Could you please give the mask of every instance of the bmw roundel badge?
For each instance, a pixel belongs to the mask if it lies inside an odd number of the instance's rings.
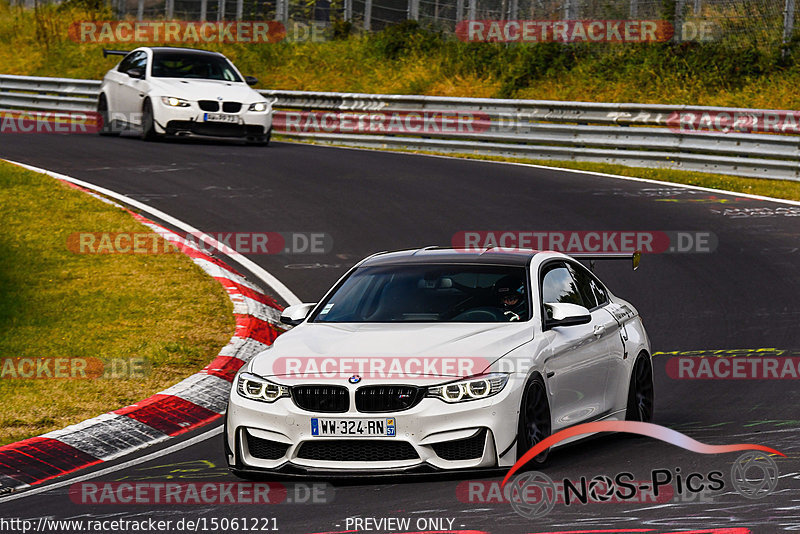
[[[358,375],[354,375],[350,377],[349,377],[348,381],[352,384],[356,384],[360,382],[361,381],[361,377]]]

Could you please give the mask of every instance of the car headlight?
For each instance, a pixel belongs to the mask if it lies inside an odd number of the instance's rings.
[[[426,397],[438,398],[448,403],[455,403],[481,399],[495,395],[501,391],[508,381],[509,375],[502,373],[494,373],[459,381],[452,382],[436,386],[429,387],[427,392]]]
[[[255,103],[249,105],[249,111],[262,112],[267,111],[269,104],[266,102],[259,102]]]
[[[175,97],[161,97],[162,103],[169,106],[174,107],[189,107],[190,105],[189,101]]]
[[[249,399],[271,403],[281,398],[290,396],[289,388],[285,386],[273,383],[262,378],[252,373],[245,372],[239,375],[237,381],[237,392],[242,396]]]

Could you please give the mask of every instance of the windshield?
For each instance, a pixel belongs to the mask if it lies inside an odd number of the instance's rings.
[[[220,80],[234,82],[241,82],[241,79],[226,58],[209,54],[175,52],[154,52],[152,70],[152,77]]]
[[[328,323],[397,322],[479,322],[490,323],[528,320],[530,316],[529,305],[530,301],[525,267],[462,264],[450,265],[426,265],[415,265],[366,267],[356,270],[321,306],[311,321]]]

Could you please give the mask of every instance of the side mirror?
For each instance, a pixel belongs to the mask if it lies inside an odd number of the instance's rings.
[[[298,325],[304,321],[312,310],[316,305],[316,303],[305,303],[301,304],[293,305],[284,309],[281,313],[280,322],[290,326],[294,326]]]
[[[592,320],[590,311],[583,306],[567,303],[544,303],[546,315],[545,322],[545,329],[549,329],[554,327],[573,326],[587,324]]]
[[[252,76],[245,76],[245,81],[249,86],[253,86],[257,84],[258,84],[258,80],[256,77]]]
[[[145,75],[144,74],[144,69],[138,67],[135,67],[128,69],[127,74],[132,78],[140,79],[144,79]]]

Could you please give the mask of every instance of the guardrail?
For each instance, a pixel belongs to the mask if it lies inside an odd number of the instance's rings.
[[[800,136],[783,134],[710,131],[685,131],[680,122],[686,115],[755,119],[755,131],[763,117],[800,117],[789,112],[709,107],[468,98],[265,90],[260,93],[276,99],[275,131],[287,136],[323,143],[372,148],[383,148],[518,157],[534,159],[602,162],[649,168],[658,167],[771,179],[800,180]],[[80,111],[95,110],[100,81],[0,75],[0,108],[36,110]],[[788,121],[786,130],[799,131],[797,126]]]

